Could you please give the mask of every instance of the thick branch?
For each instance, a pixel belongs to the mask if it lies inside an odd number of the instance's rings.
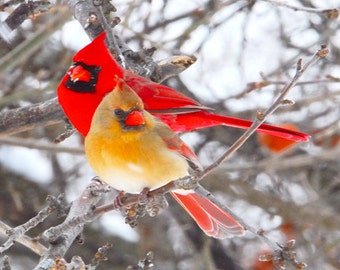
[[[55,265],[55,258],[63,258],[65,254],[77,236],[81,233],[83,229],[84,223],[75,226],[61,227],[64,229],[60,232],[57,228],[63,224],[51,228],[44,232],[44,238],[50,242],[50,246],[48,251],[42,257],[38,265],[33,269],[36,270],[49,269]],[[75,201],[72,204],[71,208],[67,217],[64,222],[66,223],[70,220],[82,215],[90,210],[97,203],[100,198],[97,193],[94,193],[93,190],[100,188],[103,184],[97,181],[91,181],[91,182]]]
[[[20,108],[6,111],[0,113],[0,138],[13,134],[21,132],[32,129],[39,126],[55,124],[61,122],[65,117],[64,113],[61,108],[57,102],[57,98],[55,98],[45,102],[37,104],[30,106]]]

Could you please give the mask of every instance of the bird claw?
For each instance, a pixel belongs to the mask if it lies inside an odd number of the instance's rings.
[[[149,192],[150,194],[150,189],[148,188],[144,188],[138,195],[138,203],[141,204],[146,204],[144,205],[148,204],[149,199],[150,195]]]
[[[150,189],[148,188],[144,188],[142,192],[139,195],[139,204],[141,204],[145,205],[145,210],[148,215],[152,217],[156,216],[159,213],[160,209],[165,209],[168,205],[168,203],[165,198],[163,194],[159,195],[157,193],[151,195],[150,193]]]
[[[138,195],[132,194],[128,194],[124,191],[120,191],[116,197],[113,203],[113,204],[116,209],[120,209],[121,211],[125,216],[125,223],[130,225],[132,228],[137,226],[137,221],[138,217],[143,216],[144,216],[143,211],[144,213],[143,206],[144,205],[139,203],[139,199],[137,200],[138,202],[133,204],[126,204],[127,199],[134,196],[140,196]]]
[[[119,209],[124,208],[126,207],[124,202],[126,198],[126,192],[124,191],[120,191],[116,197],[115,198],[113,203],[114,207],[114,208]]]
[[[146,205],[146,212],[147,212],[149,216],[153,217],[157,215],[161,209],[164,209],[168,207],[168,203],[164,196],[165,195],[155,195],[153,196],[148,198],[148,202]]]
[[[195,175],[189,175],[175,180],[175,185],[177,189],[192,190],[194,190],[198,183],[198,179],[200,179]]]
[[[132,227],[137,226],[137,219],[147,214],[152,217],[156,216],[160,210],[166,208],[168,205],[168,203],[163,195],[150,195],[150,190],[146,187],[142,192],[137,195],[130,195],[133,196],[137,196],[137,203],[129,206],[124,205],[124,201],[126,197],[126,193],[121,191],[119,195],[116,198],[114,203],[120,208],[124,210],[126,216],[124,221]]]

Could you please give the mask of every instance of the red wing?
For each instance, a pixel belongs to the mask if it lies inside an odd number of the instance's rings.
[[[151,81],[143,77],[137,75],[130,71],[126,71],[125,80],[130,87],[140,96],[144,103],[145,109],[151,112],[160,110],[163,114],[167,110],[185,108],[197,110],[204,110],[208,109],[208,108],[190,98],[171,88]]]
[[[188,161],[191,168],[195,170],[201,170],[202,168],[197,156],[196,155],[179,137],[171,132],[174,135],[168,136],[171,133],[165,134],[167,133],[161,134],[160,134],[166,144],[168,148],[178,152],[180,154]]]

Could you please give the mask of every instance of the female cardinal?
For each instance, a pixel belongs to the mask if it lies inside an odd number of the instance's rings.
[[[123,79],[139,96],[143,101],[145,109],[164,122],[175,132],[184,132],[219,125],[223,125],[240,128],[249,128],[252,123],[251,121],[216,114],[212,112],[206,107],[171,88],[165,86],[151,81],[134,73],[129,70],[124,70],[112,57],[105,44],[105,31],[76,54],[73,58],[74,63],[70,68],[59,85],[57,90],[59,102],[70,121],[79,132],[86,136],[89,130],[92,118],[95,111],[104,96],[115,88],[116,84],[115,75]],[[264,124],[259,127],[257,131],[265,133],[295,141],[307,141],[310,136],[299,132]]]
[[[85,148],[87,159],[98,176],[109,185],[117,189],[133,193],[140,192],[145,188],[154,189],[164,185],[171,181],[188,175],[190,170],[200,170],[201,166],[196,156],[168,126],[145,110],[143,102],[124,80],[117,78],[115,89],[105,96],[94,114],[90,129],[85,139]],[[244,235],[244,227],[231,216],[206,198],[199,195],[192,190],[175,190],[170,193],[188,212],[207,235],[220,238]]]

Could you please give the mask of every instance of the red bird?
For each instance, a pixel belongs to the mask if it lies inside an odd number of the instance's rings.
[[[168,125],[173,131],[178,132],[190,131],[213,126],[222,125],[245,129],[250,127],[252,123],[251,121],[216,114],[212,112],[206,107],[201,104],[169,87],[153,82],[128,70],[124,70],[112,57],[105,44],[105,33],[102,33],[88,45],[78,52],[73,58],[74,63],[70,68],[59,85],[57,90],[59,102],[70,121],[79,132],[86,136],[90,128],[92,118],[96,109],[106,94],[116,87],[116,82],[115,75],[123,79],[138,95],[142,99],[145,109]],[[270,134],[279,137],[300,142],[308,140],[309,135],[286,129],[265,124],[262,124],[257,131]]]

